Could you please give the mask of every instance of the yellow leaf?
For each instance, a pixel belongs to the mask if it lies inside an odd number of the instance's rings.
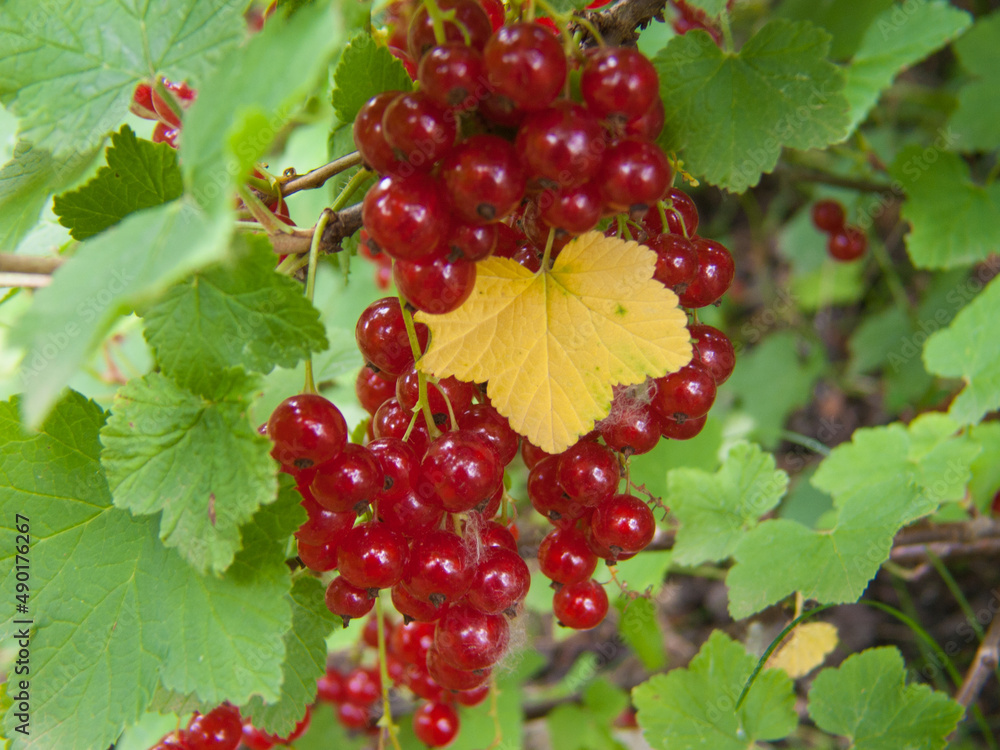
[[[442,377],[451,376],[474,382],[488,381],[487,392],[495,408],[510,421],[512,428],[548,453],[562,452],[609,413],[613,384],[634,384],[678,370],[690,361],[692,350],[685,316],[674,293],[652,279],[656,255],[644,246],[590,231],[565,245],[550,271],[533,274],[512,260],[493,258],[478,263],[476,285],[469,299],[458,310],[442,315],[417,314],[431,328],[431,343],[419,363],[420,370]]]
[[[794,680],[804,676],[821,664],[834,649],[838,642],[838,631],[833,624],[822,622],[803,624],[796,628],[782,646],[769,659],[766,667],[782,669]]]

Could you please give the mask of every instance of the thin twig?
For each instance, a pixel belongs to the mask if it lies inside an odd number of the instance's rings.
[[[33,274],[51,274],[65,262],[66,258],[59,256],[41,256],[23,255],[11,253],[0,253],[0,271]]]
[[[961,687],[955,697],[956,701],[968,709],[976,699],[990,675],[1000,663],[1000,618],[995,617],[987,631],[984,638],[977,651],[973,662],[968,671]]]
[[[32,273],[26,273],[0,272],[0,288],[39,288],[47,286],[51,283],[52,278],[50,274]]]
[[[362,163],[362,156],[356,151],[336,159],[303,175],[290,179],[281,186],[281,194],[286,197],[298,191],[319,188],[334,176]]]
[[[783,177],[795,182],[811,182],[852,189],[862,192],[877,193],[893,193],[897,192],[890,183],[841,176],[817,170],[800,167],[784,165],[779,165],[775,170],[775,175]]]
[[[609,7],[600,11],[583,12],[579,14],[598,30],[606,45],[611,46],[634,45],[638,38],[637,30],[645,28],[654,20],[664,21],[663,15],[666,5],[666,0],[620,0]],[[579,29],[582,34],[582,41],[596,44],[594,37],[584,25],[577,25],[575,30]]]

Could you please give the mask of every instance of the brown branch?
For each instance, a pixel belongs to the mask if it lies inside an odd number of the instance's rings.
[[[910,564],[926,561],[930,553],[942,559],[960,557],[992,556],[1000,554],[1000,539],[983,539],[972,542],[943,542],[896,546],[891,551],[890,560],[899,564]]]
[[[841,176],[807,168],[780,165],[775,169],[774,174],[794,182],[811,182],[852,189],[860,192],[897,194],[902,198],[902,193],[895,189],[892,184],[881,182]]]
[[[342,250],[342,241],[360,229],[362,225],[362,204],[358,203],[336,212],[332,212],[321,237],[319,251],[324,254],[336,253]],[[310,247],[315,228],[315,226],[307,229],[296,228],[290,233],[283,232],[269,236],[276,254],[283,255],[304,254],[309,252]]]
[[[895,546],[904,546],[928,543],[953,543],[957,542],[968,543],[983,539],[995,539],[1000,538],[1000,521],[984,516],[980,516],[968,521],[945,524],[936,524],[924,523],[912,526],[902,530],[896,535],[894,542]]]
[[[28,274],[51,274],[66,261],[62,256],[35,256],[10,253],[0,253],[0,272],[10,272]]]
[[[280,185],[281,194],[286,197],[298,191],[319,188],[334,176],[362,163],[362,156],[356,151],[336,159],[303,175],[292,178]]]
[[[598,30],[606,44],[613,46],[634,46],[638,39],[637,30],[645,29],[653,20],[664,21],[663,15],[666,5],[666,0],[620,0],[608,8],[598,11],[584,12],[580,14]],[[584,26],[576,25],[573,30],[580,30],[586,43],[593,45],[597,43]]]
[[[968,709],[978,696],[991,673],[995,670],[1000,662],[1000,618],[995,617],[987,631],[984,638],[977,651],[973,662],[968,671],[961,687],[955,697],[956,701]]]

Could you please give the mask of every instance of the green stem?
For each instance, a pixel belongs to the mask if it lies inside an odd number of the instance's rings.
[[[269,234],[286,233],[290,234],[295,230],[291,227],[278,220],[262,201],[245,185],[239,185],[235,190],[254,218],[264,227]]]
[[[424,4],[431,19],[436,41],[438,45],[444,45],[447,41],[444,25],[445,21],[450,20],[448,12],[442,11],[435,0],[425,0]],[[468,31],[464,29],[462,24],[457,24],[463,35],[467,44],[469,43],[469,38]],[[454,11],[450,11],[450,16],[454,18]]]
[[[790,442],[807,448],[812,451],[825,457],[830,455],[831,451],[827,446],[815,439],[790,430],[782,430],[780,434],[781,438]]]
[[[361,169],[354,175],[349,180],[330,206],[331,210],[336,212],[342,209],[357,190],[372,174],[369,170]]]
[[[731,53],[735,52],[735,45],[729,20],[728,13],[724,12],[719,16],[720,24],[723,36],[724,44],[726,51]]]
[[[553,226],[549,231],[547,238],[543,257],[540,268],[540,272],[545,273],[549,271],[549,263],[554,240],[555,229]]]
[[[885,278],[891,294],[897,306],[903,314],[910,318],[912,312],[911,303],[906,293],[905,288],[884,246],[879,242],[871,242],[872,252]]]
[[[441,434],[433,419],[433,415],[430,409],[428,396],[426,375],[417,368],[418,380],[418,402],[416,406],[423,414],[429,435],[434,438]],[[411,313],[407,308],[407,304],[401,293],[397,292],[408,337],[415,363],[421,358],[422,353]]]
[[[273,185],[267,181],[253,176],[248,176],[246,179],[246,184],[268,195],[279,197],[275,191]]]
[[[315,225],[308,258],[308,267],[305,291],[306,299],[312,302],[314,298],[316,275],[320,241],[332,212],[325,210]],[[313,394],[317,393],[313,375],[311,356],[305,359],[305,382],[303,392]]]
[[[383,716],[379,723],[388,735],[391,743],[396,750],[401,750],[396,736],[397,728],[393,723],[389,695],[390,680],[387,665],[387,655],[385,629],[382,607],[381,598],[376,596],[375,605],[375,614],[377,622],[377,631],[379,666],[380,676],[382,686],[383,708]]]

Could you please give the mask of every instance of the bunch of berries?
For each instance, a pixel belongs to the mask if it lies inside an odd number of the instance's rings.
[[[837,261],[850,262],[858,259],[864,255],[867,249],[867,235],[858,227],[846,224],[846,215],[843,205],[836,200],[826,199],[815,202],[812,208],[811,215],[814,226],[829,235],[827,246],[829,255]]]

